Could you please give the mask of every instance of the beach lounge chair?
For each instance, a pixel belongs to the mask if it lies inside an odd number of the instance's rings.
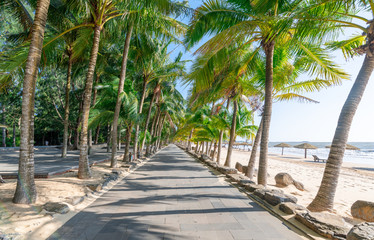
[[[318,162],[321,161],[325,162],[327,160],[325,159],[321,159],[317,156],[316,155],[312,155],[314,159],[314,162]]]

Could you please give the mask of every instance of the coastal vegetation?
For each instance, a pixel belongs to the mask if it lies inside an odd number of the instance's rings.
[[[78,177],[84,180],[91,177],[89,158],[91,144],[106,143],[111,155],[111,168],[118,168],[117,153],[123,140],[125,144],[124,161],[131,161],[131,145],[133,159],[149,156],[156,150],[173,141],[185,141],[187,149],[204,153],[220,164],[231,168],[233,148],[237,137],[254,141],[245,175],[253,179],[258,152],[259,156],[257,183],[266,186],[269,164],[268,149],[273,102],[294,100],[309,103],[319,103],[303,94],[339,85],[350,77],[332,61],[332,51],[341,49],[347,58],[365,54],[365,60],[341,112],[320,188],[315,198],[308,208],[313,211],[332,211],[339,175],[352,121],[374,67],[373,46],[374,22],[359,15],[364,10],[374,15],[374,4],[370,1],[337,1],[213,0],[206,0],[195,10],[189,8],[187,2],[167,0],[93,0],[89,1],[71,0],[3,0],[0,4],[0,76],[0,99],[2,146],[20,146],[18,180],[13,202],[30,204],[35,202],[37,195],[34,178],[34,145],[61,145],[61,157],[65,158],[70,149],[80,150]],[[184,46],[189,51],[199,44],[190,70],[181,53],[174,53],[175,46]],[[358,28],[363,34],[341,41],[336,37],[347,28]],[[176,87],[178,80],[191,87],[186,101]],[[228,144],[225,162],[221,164],[222,146],[227,139]],[[254,123],[255,113],[262,117],[257,127]],[[184,23],[186,17],[190,19],[189,24]]]

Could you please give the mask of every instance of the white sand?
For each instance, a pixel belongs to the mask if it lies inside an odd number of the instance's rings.
[[[316,194],[320,185],[322,179],[324,168],[324,163],[313,162],[312,158],[303,159],[297,156],[287,155],[282,156],[277,154],[269,154],[268,167],[268,172],[270,176],[268,179],[268,186],[271,188],[276,188],[274,178],[276,174],[283,172],[287,172],[296,180],[304,184],[306,191],[300,191],[293,186],[289,186],[281,189],[286,193],[291,194],[296,196],[300,205],[306,206],[312,201]],[[350,210],[351,205],[357,200],[362,200],[373,201],[374,193],[374,171],[357,170],[352,167],[369,168],[373,169],[374,166],[360,165],[349,163],[344,163],[340,174],[338,187],[336,192],[334,208],[339,215],[351,217]],[[237,161],[246,166],[248,163],[250,156],[250,152],[234,149],[232,157],[232,167],[234,167]],[[227,149],[223,148],[221,160],[222,165],[226,158],[226,153]],[[258,158],[257,160],[256,169],[258,168]]]
[[[105,173],[110,173],[109,162],[96,165],[91,168],[92,174],[92,179],[82,180],[77,178],[77,171],[73,171],[57,176],[53,176],[47,179],[36,179],[36,184],[38,196],[36,203],[31,205],[13,204],[11,200],[14,194],[16,183],[15,179],[11,180],[7,179],[5,184],[0,184],[0,232],[8,234],[16,233],[21,235],[21,239],[33,239],[38,240],[46,238],[77,213],[93,201],[96,197],[88,198],[83,202],[75,206],[69,205],[71,211],[66,214],[53,214],[53,216],[42,209],[42,205],[48,202],[60,202],[69,203],[72,197],[80,197],[84,196],[91,191],[85,186],[88,184],[94,184],[102,182]]]

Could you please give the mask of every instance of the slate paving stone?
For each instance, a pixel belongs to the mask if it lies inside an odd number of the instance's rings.
[[[280,221],[241,193],[235,188],[220,179],[207,168],[174,145],[170,145],[157,154],[147,163],[123,180],[85,209],[76,215],[55,232],[49,239],[69,240],[74,239],[111,239],[142,240],[163,239],[178,240],[205,239],[209,240],[254,239],[264,240],[281,239],[297,240],[301,238],[298,234],[291,230]]]

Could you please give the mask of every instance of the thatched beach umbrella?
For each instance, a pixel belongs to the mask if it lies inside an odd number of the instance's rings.
[[[307,149],[317,149],[317,147],[308,143],[302,143],[304,144],[300,144],[293,147],[296,147],[294,148],[305,149],[305,158],[307,158]]]
[[[349,144],[346,144],[346,150],[359,150],[361,149],[357,147]],[[326,146],[326,148],[331,148],[331,145],[327,145],[329,146]]]
[[[283,155],[284,148],[288,148],[292,147],[292,146],[286,143],[281,143],[274,146],[275,147],[281,147],[282,149],[282,154],[280,155]]]

